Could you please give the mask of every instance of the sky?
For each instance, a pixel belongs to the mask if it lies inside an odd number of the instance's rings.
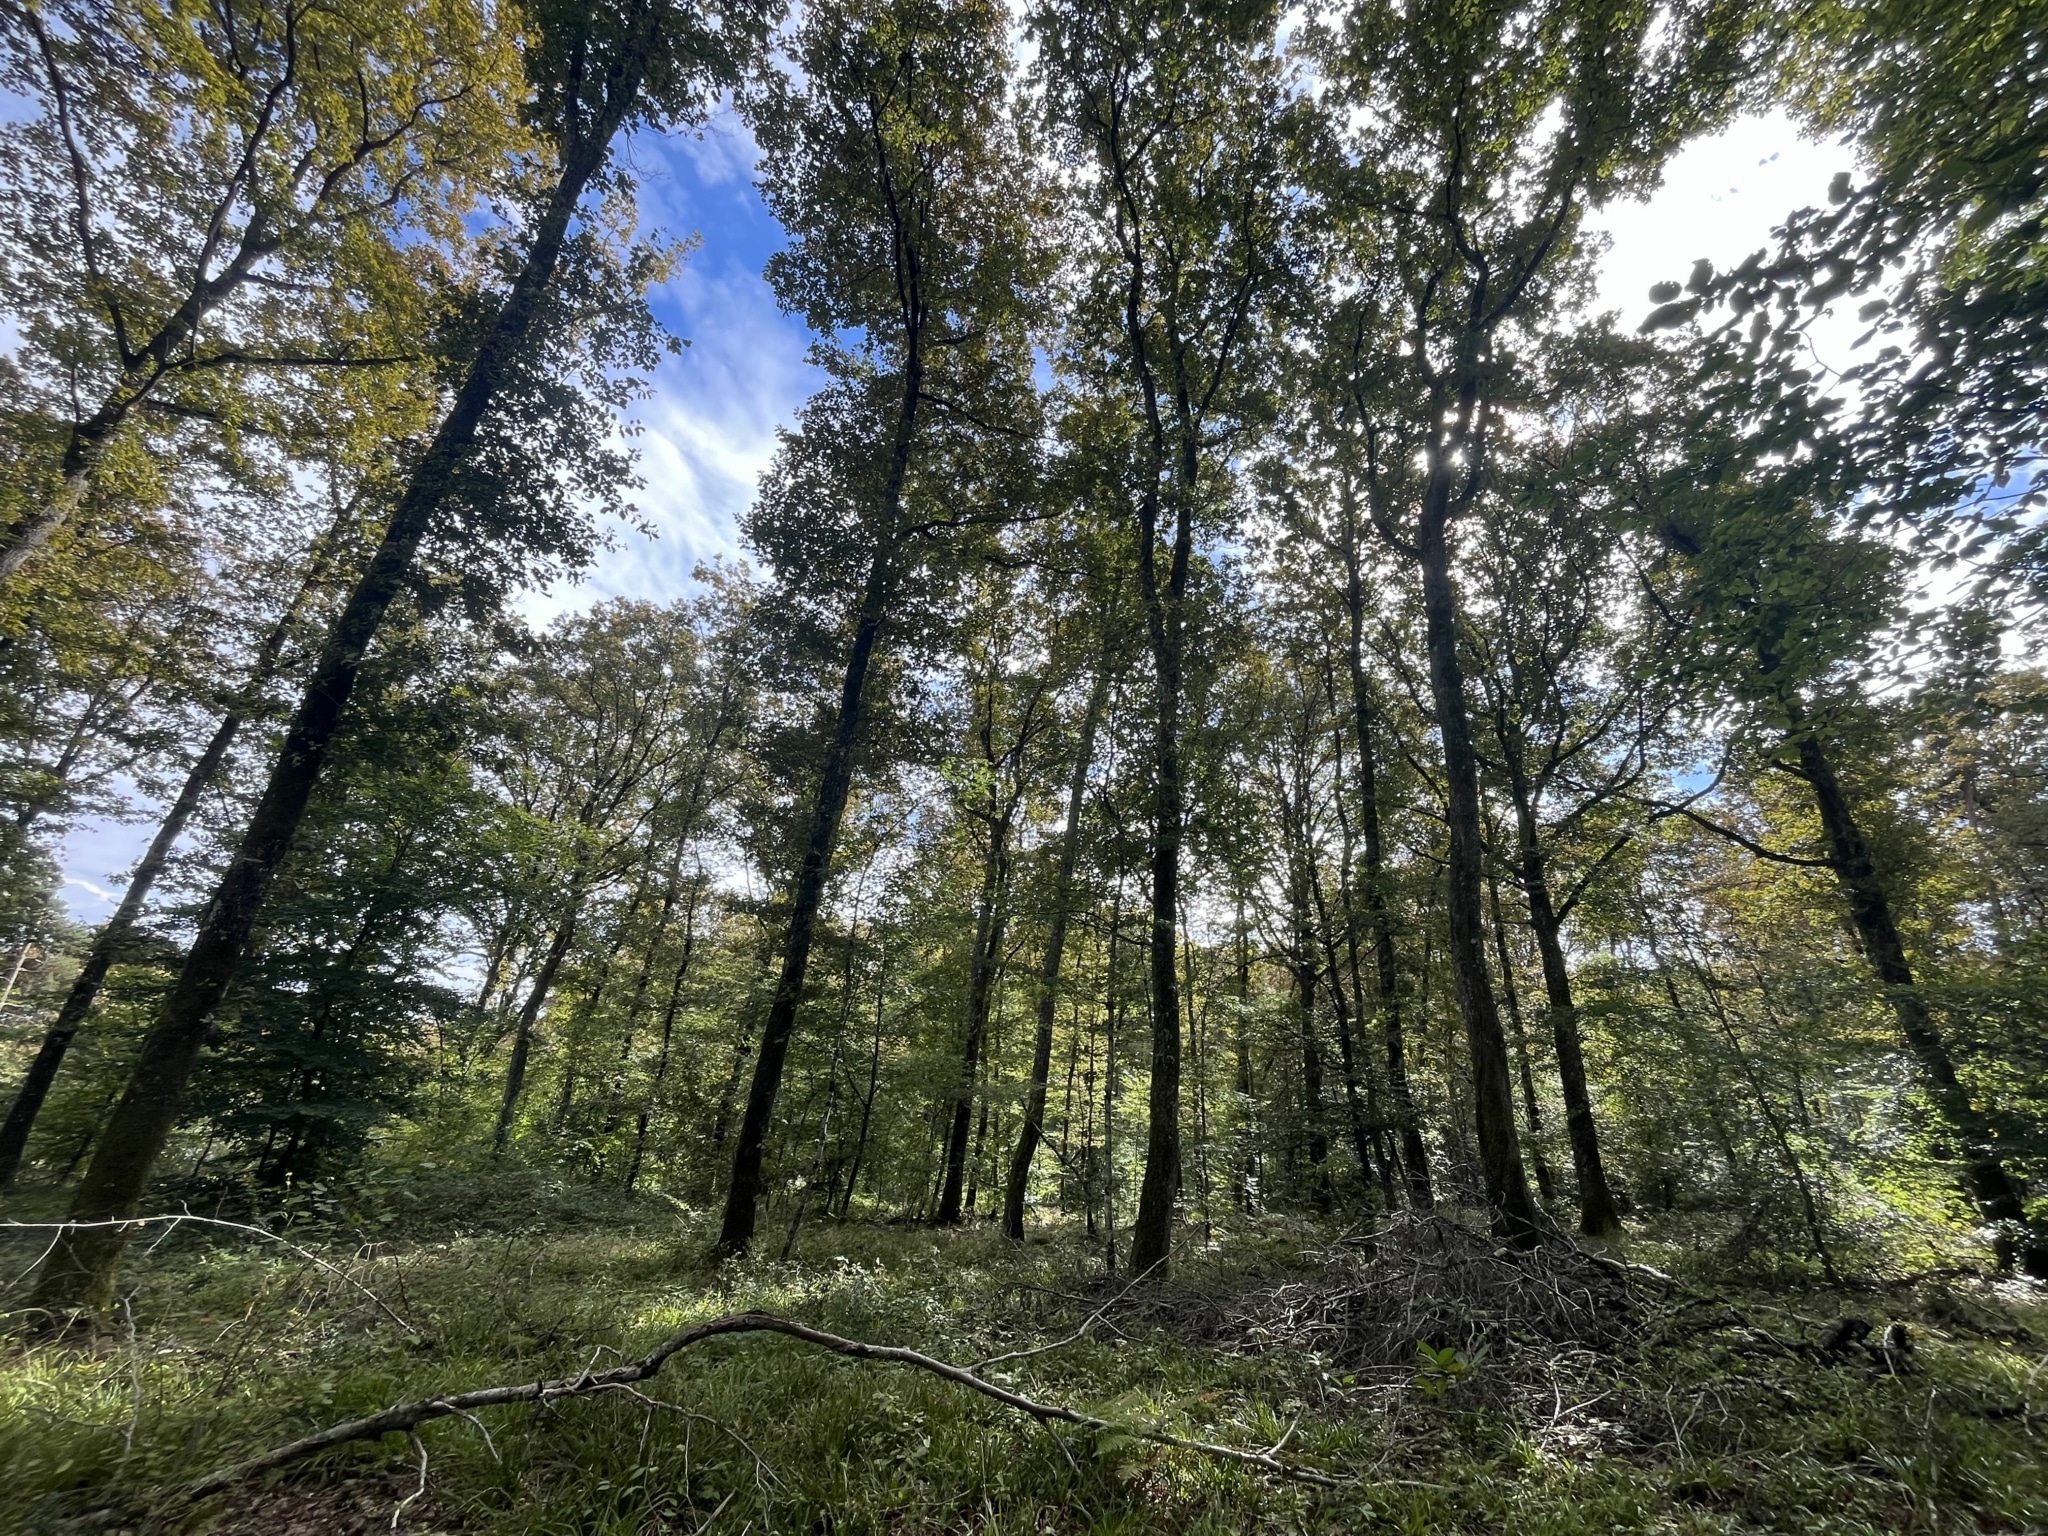
[[[781,313],[761,273],[781,241],[781,231],[751,182],[755,150],[745,126],[727,111],[693,137],[640,136],[626,146],[627,163],[638,181],[643,223],[676,236],[695,234],[700,244],[654,299],[656,316],[690,345],[656,371],[650,395],[636,410],[642,488],[636,498],[653,538],[627,529],[581,580],[529,596],[525,612],[536,622],[616,596],[669,601],[691,590],[690,572],[700,562],[741,553],[737,525],[777,447],[777,434],[822,379],[806,358],[808,336],[800,320]],[[1845,148],[1803,138],[1786,117],[1747,117],[1680,152],[1652,197],[1599,210],[1591,224],[1611,241],[1600,267],[1599,301],[1631,325],[1651,308],[1647,290],[1661,279],[1683,280],[1699,257],[1726,268],[1767,243],[1771,228],[1795,208],[1821,203],[1833,173],[1850,167]],[[125,875],[153,831],[153,807],[137,822],[82,821],[62,846],[63,900],[78,921],[95,923],[111,913]],[[1820,346],[1847,345],[1824,329]]]

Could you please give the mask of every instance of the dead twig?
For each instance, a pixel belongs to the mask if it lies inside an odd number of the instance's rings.
[[[1041,1422],[1059,1422],[1248,1466],[1282,1477],[1321,1486],[1341,1486],[1344,1480],[1258,1451],[1187,1438],[1149,1427],[1116,1423],[1061,1404],[1036,1401],[962,1367],[912,1349],[849,1339],[768,1313],[745,1310],[679,1330],[642,1358],[600,1372],[584,1371],[574,1377],[497,1386],[399,1404],[375,1414],[333,1425],[198,1480],[183,1490],[192,1499],[218,1493],[243,1480],[341,1444],[415,1431],[424,1422],[486,1408],[528,1402],[544,1404],[641,1382],[656,1376],[673,1356],[710,1338],[772,1332],[848,1358],[904,1365],[948,1380]]]

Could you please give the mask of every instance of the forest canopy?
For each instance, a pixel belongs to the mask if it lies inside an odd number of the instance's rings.
[[[808,0],[0,0],[0,974],[0,1201],[21,1228],[22,1371],[133,1311],[152,1265],[239,1251],[234,1237],[133,1224],[195,1210],[297,1243],[451,1243],[517,1191],[648,1238],[661,1263],[727,1277],[859,1258],[890,1233],[940,1233],[989,1284],[1044,1288],[1043,1249],[1097,1302],[1171,1309],[1260,1242],[1325,1254],[1314,1279],[1437,1233],[1428,1263],[1850,1292],[1945,1274],[2015,1297],[2048,1276],[2048,687],[2041,451],[2048,400],[2048,17],[2000,0],[1331,0]],[[723,558],[657,599],[575,596],[601,557],[650,536],[649,390],[682,349],[654,302],[699,248],[633,149],[717,124],[740,134],[779,237],[764,280],[811,337],[812,380]],[[1840,149],[1842,175],[1728,270],[1672,245],[1665,280],[1620,313],[1598,299],[1602,211],[1653,196],[1685,147],[1765,111]],[[67,836],[119,822],[143,852],[97,924],[60,901]],[[1507,1339],[1394,1323],[1411,1395],[1435,1404]],[[50,1450],[31,1480],[60,1499],[128,1474]],[[814,1528],[755,1474],[760,1528]]]

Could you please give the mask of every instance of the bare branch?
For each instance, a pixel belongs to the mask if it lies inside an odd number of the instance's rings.
[[[239,1482],[338,1445],[400,1433],[413,1434],[422,1423],[479,1409],[521,1403],[544,1403],[613,1390],[652,1378],[678,1353],[710,1338],[755,1333],[776,1333],[848,1358],[904,1365],[943,1378],[1041,1422],[1056,1422],[1192,1452],[1320,1486],[1341,1486],[1342,1479],[1278,1458],[1275,1454],[1187,1438],[1149,1427],[1120,1424],[1059,1404],[1037,1401],[982,1377],[971,1370],[904,1347],[879,1345],[846,1338],[768,1313],[749,1311],[730,1314],[678,1331],[642,1358],[602,1371],[584,1371],[573,1377],[484,1388],[451,1396],[419,1399],[318,1431],[192,1483],[182,1491],[194,1500],[221,1492]]]

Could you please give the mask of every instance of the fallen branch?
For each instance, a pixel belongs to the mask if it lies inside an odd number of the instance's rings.
[[[466,1416],[476,1409],[529,1402],[543,1403],[616,1389],[655,1377],[674,1355],[704,1340],[727,1335],[774,1332],[849,1358],[905,1365],[941,1377],[1042,1422],[1065,1423],[1245,1465],[1283,1477],[1323,1486],[1340,1486],[1343,1480],[1277,1458],[1278,1447],[1257,1451],[1182,1437],[1161,1430],[1112,1422],[1063,1405],[1036,1401],[959,1366],[905,1347],[879,1345],[843,1337],[768,1313],[750,1311],[730,1314],[678,1331],[640,1359],[601,1371],[586,1370],[574,1377],[485,1388],[445,1397],[419,1399],[319,1431],[191,1483],[184,1492],[195,1499],[220,1492],[242,1480],[341,1444],[397,1433],[414,1433],[420,1424],[443,1417]]]

